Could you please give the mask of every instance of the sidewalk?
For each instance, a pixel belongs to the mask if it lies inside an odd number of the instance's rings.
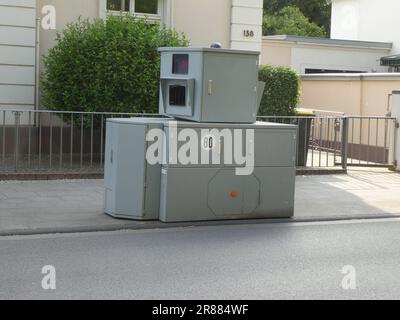
[[[126,229],[164,228],[168,227],[201,225],[208,224],[228,224],[245,223],[242,221],[231,221],[192,223],[164,224],[160,222],[142,222],[119,220],[112,219],[102,213],[103,195],[102,180],[67,180],[65,181],[16,181],[0,183],[0,235],[54,233],[96,231],[106,231]],[[351,171],[347,175],[305,176],[297,177],[295,216],[294,220],[283,221],[312,221],[346,219],[379,218],[400,216],[400,174],[380,169],[360,169]],[[276,222],[277,220],[266,220],[261,220],[246,221],[246,223],[257,223]]]
[[[296,194],[295,215],[297,219],[313,219],[318,220],[347,218],[400,216],[400,174],[392,172],[386,169],[356,168],[358,169],[350,169],[347,175],[307,176],[297,177]]]

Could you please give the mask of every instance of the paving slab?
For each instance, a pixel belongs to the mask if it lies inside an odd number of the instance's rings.
[[[159,222],[144,222],[113,219],[103,213],[103,180],[69,180],[47,181],[12,181],[0,183],[0,235],[10,235],[96,231],[106,231],[128,229],[161,228],[183,226],[182,227],[210,224],[266,223],[288,221],[316,221],[350,219],[383,218],[400,216],[400,174],[381,169],[360,169],[349,171],[348,175],[298,176],[296,186],[295,219],[290,219],[266,220],[268,219],[190,223],[166,224]]]

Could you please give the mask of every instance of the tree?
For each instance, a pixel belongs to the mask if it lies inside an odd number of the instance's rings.
[[[295,0],[264,0],[264,10],[265,14],[269,14],[272,15],[277,13],[282,9],[287,6],[291,5],[295,5]]]
[[[264,11],[266,15],[275,15],[281,10],[285,7],[290,6],[294,6],[298,7],[301,11],[310,21],[315,23],[319,26],[324,28],[328,36],[330,34],[331,12],[331,5],[325,0],[264,0]]]
[[[296,4],[305,16],[318,25],[324,28],[328,35],[330,34],[331,14],[331,5],[325,0],[296,0]]]
[[[327,35],[323,27],[321,27],[314,23],[309,21],[305,15],[301,12],[299,8],[293,6],[289,6],[282,9],[275,15],[268,14],[264,16],[263,29],[264,35],[276,35],[280,34],[316,37],[326,37]]]

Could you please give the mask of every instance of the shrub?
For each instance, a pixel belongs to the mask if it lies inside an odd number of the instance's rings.
[[[259,115],[262,116],[290,116],[295,115],[297,105],[299,101],[300,91],[300,77],[297,72],[285,67],[279,67],[266,65],[260,67],[259,74],[259,79],[267,84],[266,86],[262,100]]]
[[[187,46],[188,42],[184,35],[144,20],[125,15],[126,16],[110,16],[107,20],[97,19],[92,21],[86,20],[80,20],[67,26],[65,30],[58,34],[56,46],[50,50],[44,60],[45,67],[41,80],[42,95],[41,100],[44,107],[53,110],[79,111],[94,112],[158,112],[158,106],[160,57],[157,48],[164,46]]]

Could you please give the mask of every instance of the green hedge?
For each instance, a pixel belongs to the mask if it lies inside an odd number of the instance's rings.
[[[264,65],[259,69],[259,80],[265,82],[266,86],[260,108],[259,116],[290,116],[295,115],[297,105],[298,105],[300,93],[300,77],[298,73],[289,68]]]
[[[56,46],[50,50],[44,60],[45,71],[42,75],[41,84],[41,102],[44,107],[52,110],[117,112],[158,112],[160,56],[156,48],[164,46],[188,46],[185,36],[155,24],[127,15],[125,16],[110,16],[107,20],[97,19],[92,21],[86,20],[80,20],[67,26],[57,37]]]

